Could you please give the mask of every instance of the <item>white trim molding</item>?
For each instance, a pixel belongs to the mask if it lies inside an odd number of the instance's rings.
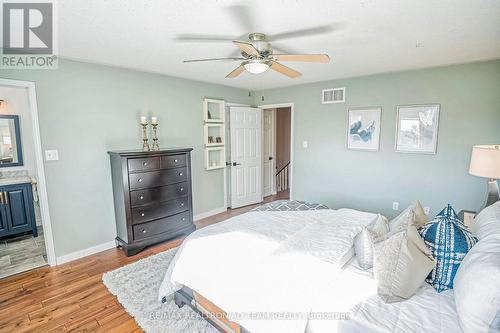
[[[72,261],[100,252],[111,249],[116,247],[116,242],[117,241],[114,240],[94,246],[81,250],[64,255],[59,257],[57,257],[57,265],[59,265]]]
[[[222,207],[209,211],[194,215],[194,221],[196,221],[222,213],[227,211],[227,208],[225,207]]]
[[[0,85],[23,88],[27,89],[28,97],[30,108],[34,145],[35,158],[37,173],[37,185],[42,221],[45,242],[46,244],[47,257],[49,265],[53,266],[57,264],[53,237],[51,221],[48,202],[48,198],[45,175],[43,155],[41,141],[38,112],[37,103],[36,87],[35,82],[6,79],[0,78]]]

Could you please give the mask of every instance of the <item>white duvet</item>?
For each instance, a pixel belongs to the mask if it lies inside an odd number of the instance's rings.
[[[351,258],[353,240],[362,227],[373,221],[376,215],[347,209],[327,210],[284,212],[250,212],[196,231],[184,241],[168,269],[159,291],[159,300],[184,286],[196,291],[227,312],[231,319],[253,333],[270,332],[304,333],[308,321],[307,317],[312,311],[321,310],[331,293],[325,293],[325,289],[335,285],[336,278],[345,262]]]
[[[332,287],[324,289],[325,297],[325,303],[317,305],[315,311],[348,311],[350,320],[335,321],[327,320],[310,320],[307,326],[306,333],[365,333],[369,332],[378,333],[458,333],[462,332],[455,307],[453,290],[449,290],[439,293],[431,286],[424,282],[419,290],[408,300],[395,303],[386,303],[376,295],[377,285],[371,271],[365,271],[360,268],[354,257],[337,277],[336,281]]]

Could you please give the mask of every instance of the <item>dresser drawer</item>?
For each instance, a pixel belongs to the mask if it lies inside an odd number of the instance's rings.
[[[132,223],[137,224],[172,215],[182,212],[189,209],[188,204],[188,197],[182,197],[180,198],[161,203],[138,207],[132,209]]]
[[[179,184],[170,185],[157,188],[148,189],[132,191],[131,190],[130,195],[131,205],[134,207],[148,204],[157,202],[161,202],[171,200],[189,194],[188,182],[179,183]]]
[[[161,159],[161,168],[164,169],[176,168],[179,167],[186,166],[186,155],[168,155],[166,156],[162,156]]]
[[[176,215],[161,219],[146,223],[135,225],[133,227],[134,239],[139,240],[143,239],[164,233],[173,233],[178,230],[183,228],[191,223],[191,217],[190,219],[191,212],[187,211]]]
[[[187,170],[184,166],[184,168],[180,168],[157,171],[152,171],[139,173],[129,174],[129,185],[131,190],[149,188],[154,187],[158,187],[187,181]]]
[[[160,158],[158,157],[151,157],[147,158],[134,158],[128,159],[128,168],[129,172],[143,171],[159,169],[160,167]]]

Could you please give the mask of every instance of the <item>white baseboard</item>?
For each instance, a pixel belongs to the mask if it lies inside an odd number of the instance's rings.
[[[80,258],[100,252],[116,247],[116,243],[115,240],[104,243],[88,248],[58,257],[57,258],[57,266]],[[221,213],[227,211],[227,208],[221,207],[216,209],[195,215],[193,220],[196,221]]]
[[[91,247],[78,251],[71,253],[58,257],[57,258],[57,265],[60,265],[80,258],[100,252],[116,247],[116,243],[114,240]]]
[[[209,211],[195,215],[194,216],[194,221],[197,221],[214,215],[228,211],[226,207],[221,207],[210,211]]]

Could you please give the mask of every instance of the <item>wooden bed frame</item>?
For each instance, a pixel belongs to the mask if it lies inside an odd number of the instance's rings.
[[[222,333],[249,333],[248,331],[239,325],[227,319],[227,313],[205,298],[196,292],[187,287],[186,286],[174,293],[174,302],[180,309],[185,305],[187,305],[196,312],[202,315],[202,317],[213,325],[218,330]]]

